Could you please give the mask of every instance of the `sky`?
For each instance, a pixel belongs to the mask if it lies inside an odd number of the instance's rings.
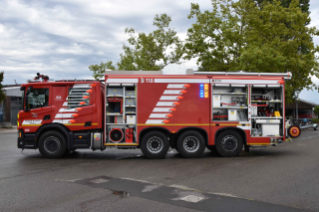
[[[152,24],[155,15],[165,13],[172,18],[171,27],[175,29],[181,39],[185,39],[187,30],[195,20],[186,18],[190,11],[190,3],[196,3],[200,5],[201,10],[212,10],[211,0],[137,0],[133,1],[127,0],[44,0],[0,0],[0,70],[5,72],[3,84],[25,83],[29,79],[33,79],[37,72],[47,75],[52,79],[75,79],[93,78],[87,66],[110,60],[116,63],[122,50],[122,46],[127,43],[128,35],[124,33],[125,28],[133,28],[140,32],[151,33],[155,28]],[[182,61],[181,65],[169,65],[164,68],[164,73],[183,74],[187,68],[197,70],[196,59]],[[311,26],[316,26],[319,30],[319,0],[310,0]],[[319,92],[303,90],[300,94],[300,98],[319,104]],[[319,38],[314,36],[314,43],[319,46]],[[313,81],[319,85],[319,79],[314,77]]]

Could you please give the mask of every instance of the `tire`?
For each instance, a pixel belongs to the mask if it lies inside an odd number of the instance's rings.
[[[160,159],[165,157],[168,151],[169,147],[169,145],[168,140],[166,135],[158,131],[151,131],[144,135],[142,139],[141,149],[143,153],[147,158],[152,159]]]
[[[295,125],[291,126],[288,128],[288,135],[293,138],[298,138],[300,136],[301,132],[301,130],[299,126]]]
[[[48,131],[41,136],[39,142],[39,150],[41,154],[45,157],[52,158],[59,158],[63,156],[65,154],[66,150],[66,142],[64,136],[60,133],[56,131]]]
[[[215,145],[213,146],[207,146],[207,150],[208,148],[212,153],[213,155],[217,156],[221,156],[217,150]]]
[[[217,137],[216,144],[215,142],[216,148],[216,149],[221,156],[226,157],[234,157],[239,155],[243,148],[243,140],[241,135],[235,131],[233,131],[227,130],[220,133]]]
[[[201,157],[205,149],[205,141],[203,137],[199,132],[191,130],[192,131],[187,131],[181,134],[178,139],[177,142],[177,148],[179,152],[183,157],[188,158],[196,158]]]

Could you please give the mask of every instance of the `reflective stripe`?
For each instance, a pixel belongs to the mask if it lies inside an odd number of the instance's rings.
[[[59,112],[77,112],[76,109],[70,109],[60,108]]]
[[[153,114],[154,113],[150,114],[149,118],[166,118],[168,114],[155,114],[157,113]]]
[[[186,84],[168,84],[167,88],[184,88],[184,85]]]
[[[90,84],[76,84],[72,87],[75,88],[89,88],[90,86]]]
[[[63,114],[59,114],[59,113],[54,117],[57,118],[63,118]]]
[[[174,106],[174,102],[157,102],[156,106]]]
[[[118,78],[108,78],[106,81],[106,83],[138,83],[138,79],[134,78],[136,79],[132,79]]]
[[[63,116],[63,118],[72,118],[72,115],[74,114],[70,114],[64,113]]]
[[[154,83],[209,83],[209,79],[154,79]]]
[[[69,121],[72,119],[67,119],[69,120],[53,120],[53,123],[58,123],[65,124],[69,124]]]
[[[163,94],[181,94],[181,91],[183,90],[165,90]]]
[[[267,83],[272,84],[278,84],[278,80],[240,80],[224,79],[218,79],[218,82],[215,83],[231,83],[248,84],[269,84]],[[214,79],[212,79],[212,80],[214,84]]]
[[[170,112],[170,109],[172,108],[162,108],[156,107],[158,108],[154,108],[153,111],[154,112]]]
[[[148,120],[147,119],[146,124],[162,124],[164,120]]]
[[[177,97],[179,96],[162,96],[161,95],[160,100],[177,100]]]

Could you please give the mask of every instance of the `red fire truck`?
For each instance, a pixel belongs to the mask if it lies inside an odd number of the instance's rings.
[[[205,147],[223,156],[237,156],[243,149],[247,150],[253,146],[263,146],[276,145],[284,141],[289,137],[297,137],[300,133],[298,126],[291,126],[288,130],[285,121],[285,81],[291,78],[291,73],[258,73],[236,72],[195,72],[188,70],[186,75],[164,75],[158,71],[151,72],[131,71],[107,71],[104,81],[69,80],[49,81],[47,76],[37,75],[36,80],[20,86],[23,93],[23,108],[18,115],[18,148],[27,149],[38,149],[43,156],[54,158],[59,158],[69,151],[81,149],[103,150],[108,147],[115,147],[123,149],[132,148],[140,148],[147,158],[164,158],[170,147],[174,148],[183,156],[189,158],[201,156]]]

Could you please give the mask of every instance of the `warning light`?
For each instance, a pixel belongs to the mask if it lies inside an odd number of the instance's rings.
[[[200,84],[200,98],[204,98],[204,84]]]
[[[209,96],[209,84],[200,84],[200,98],[208,98]]]

